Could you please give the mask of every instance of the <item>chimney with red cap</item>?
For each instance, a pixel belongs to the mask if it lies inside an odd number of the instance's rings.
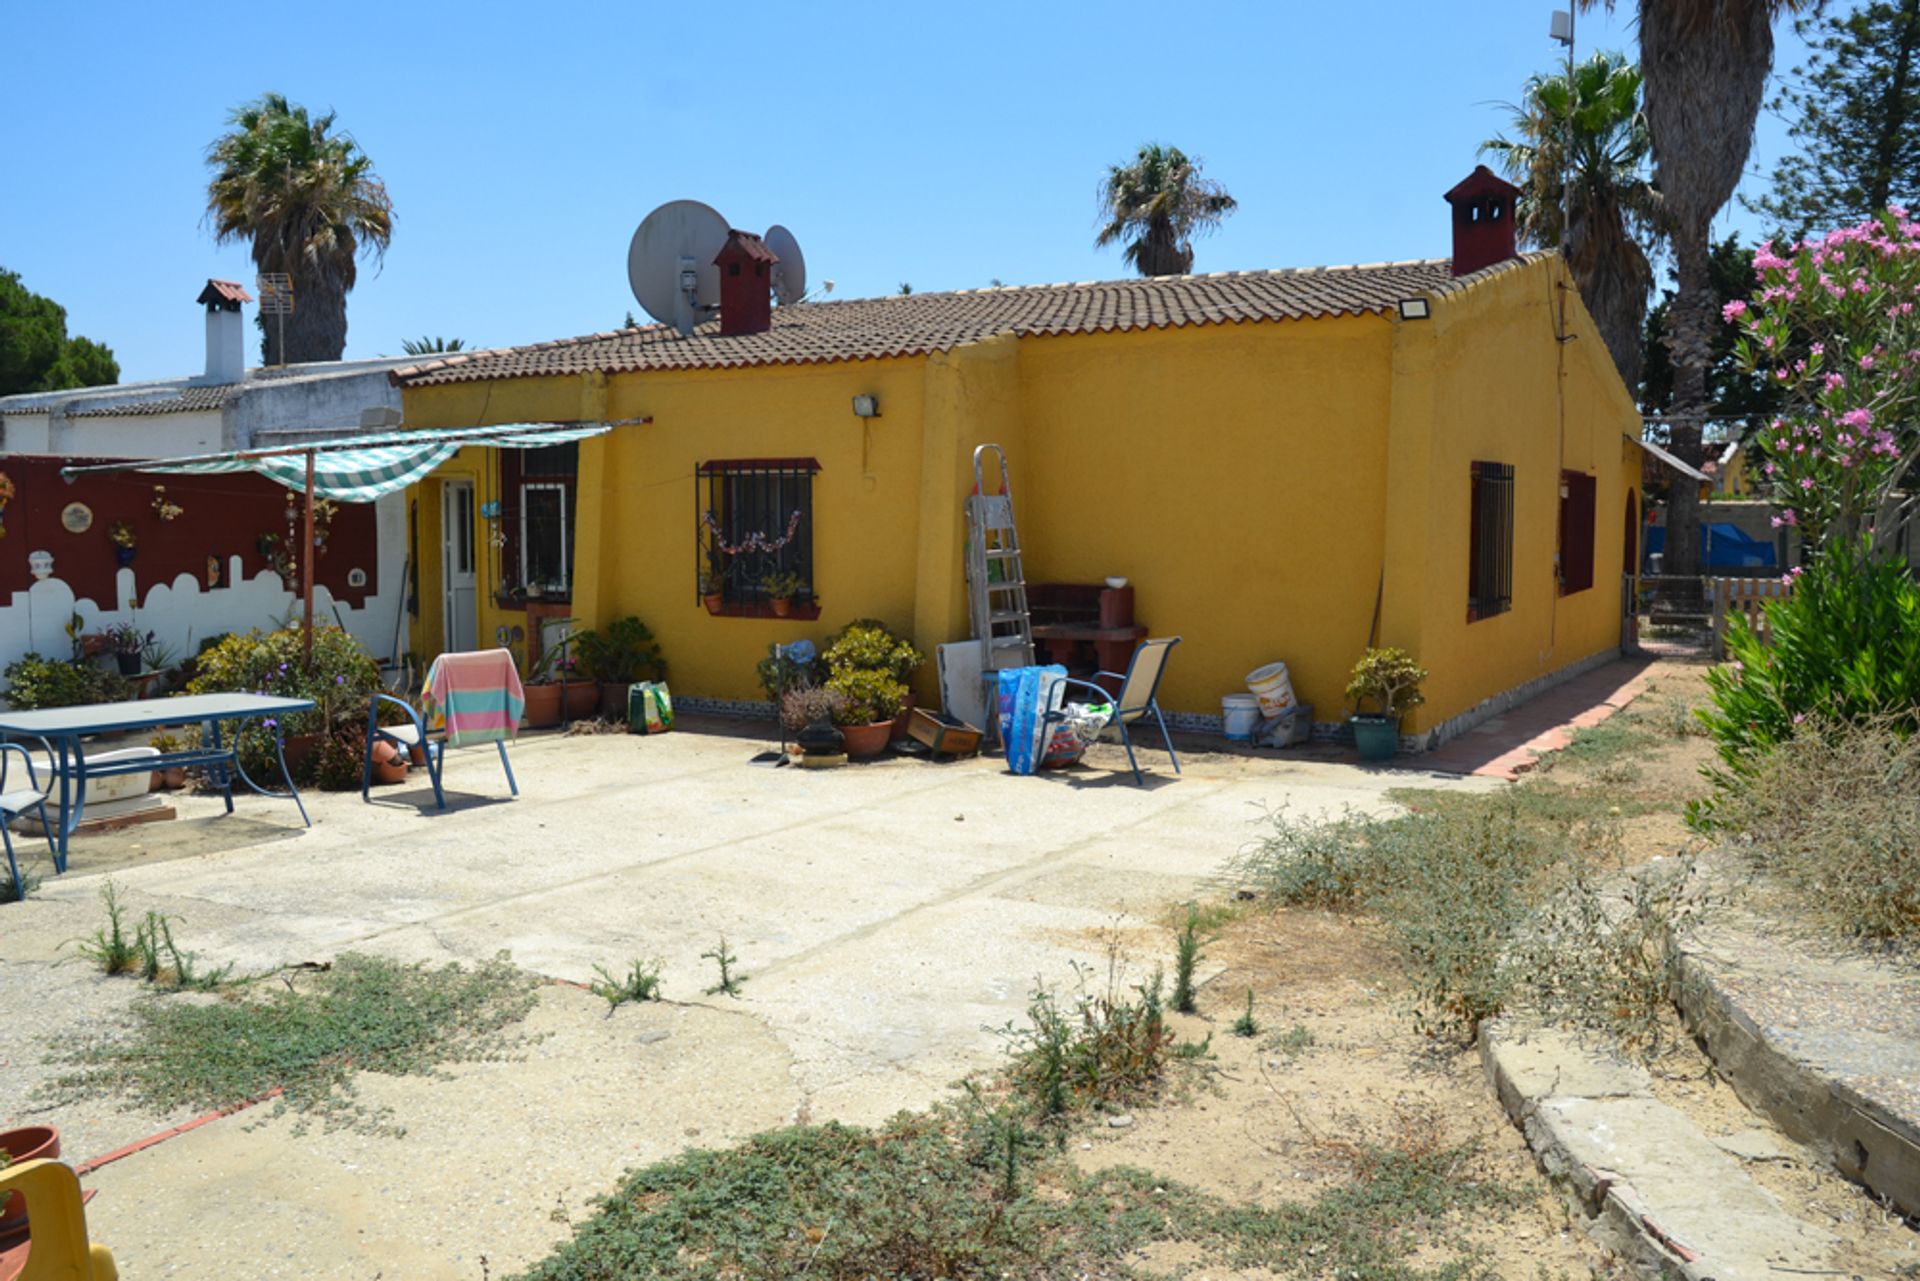
[[[245,342],[241,305],[254,300],[238,282],[209,279],[197,300],[205,309],[206,356],[204,373],[189,381],[201,385],[227,385],[245,380]]]
[[[1485,165],[1478,165],[1471,174],[1444,195],[1452,210],[1453,243],[1451,275],[1458,278],[1516,256],[1515,210],[1520,189],[1494,175]]]
[[[720,272],[721,335],[728,336],[767,332],[771,324],[771,267],[780,261],[756,234],[730,229],[727,241],[714,260]]]

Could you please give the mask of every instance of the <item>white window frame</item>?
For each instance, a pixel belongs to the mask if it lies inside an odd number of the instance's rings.
[[[522,584],[530,586],[530,534],[528,494],[536,490],[553,490],[559,496],[559,559],[563,583],[571,587],[571,568],[567,535],[570,517],[567,494],[567,486],[564,482],[522,481],[520,488],[520,575]]]

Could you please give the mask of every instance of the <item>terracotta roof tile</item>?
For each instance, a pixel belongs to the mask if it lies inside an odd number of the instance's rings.
[[[239,304],[253,302],[252,298],[240,283],[210,278],[196,302],[203,304],[211,301],[226,301]]]
[[[163,398],[143,401],[106,400],[68,411],[67,418],[138,416],[217,410],[246,389],[246,383],[186,387]]]
[[[390,373],[396,385],[419,386],[524,377],[836,362],[915,355],[944,350],[1001,333],[1036,336],[1385,313],[1404,298],[1449,291],[1475,276],[1452,282],[1448,259],[1409,262],[980,289],[775,307],[768,332],[722,337],[716,318],[683,338],[671,326],[653,325],[517,347],[457,353]]]

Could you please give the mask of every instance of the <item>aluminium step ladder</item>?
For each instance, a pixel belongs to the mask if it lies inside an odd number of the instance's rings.
[[[981,646],[981,677],[989,688],[988,708],[992,708],[998,671],[1034,665],[1034,646],[1022,555],[1015,522],[1007,461],[1003,450],[997,444],[981,444],[973,452],[974,488],[966,503],[967,528],[966,567],[970,616],[974,633]],[[999,492],[985,493],[984,460],[991,451],[999,468]]]

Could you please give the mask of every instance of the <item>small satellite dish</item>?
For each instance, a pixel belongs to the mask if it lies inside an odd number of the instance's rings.
[[[777,224],[770,227],[762,240],[779,260],[773,271],[773,290],[781,306],[801,302],[806,292],[806,272],[805,261],[797,240],[787,228]]]
[[[637,301],[649,315],[661,323],[676,325],[684,335],[719,303],[719,272],[713,261],[727,241],[728,223],[715,209],[695,200],[675,200],[655,208],[639,225],[630,243],[628,267],[630,285]]]

